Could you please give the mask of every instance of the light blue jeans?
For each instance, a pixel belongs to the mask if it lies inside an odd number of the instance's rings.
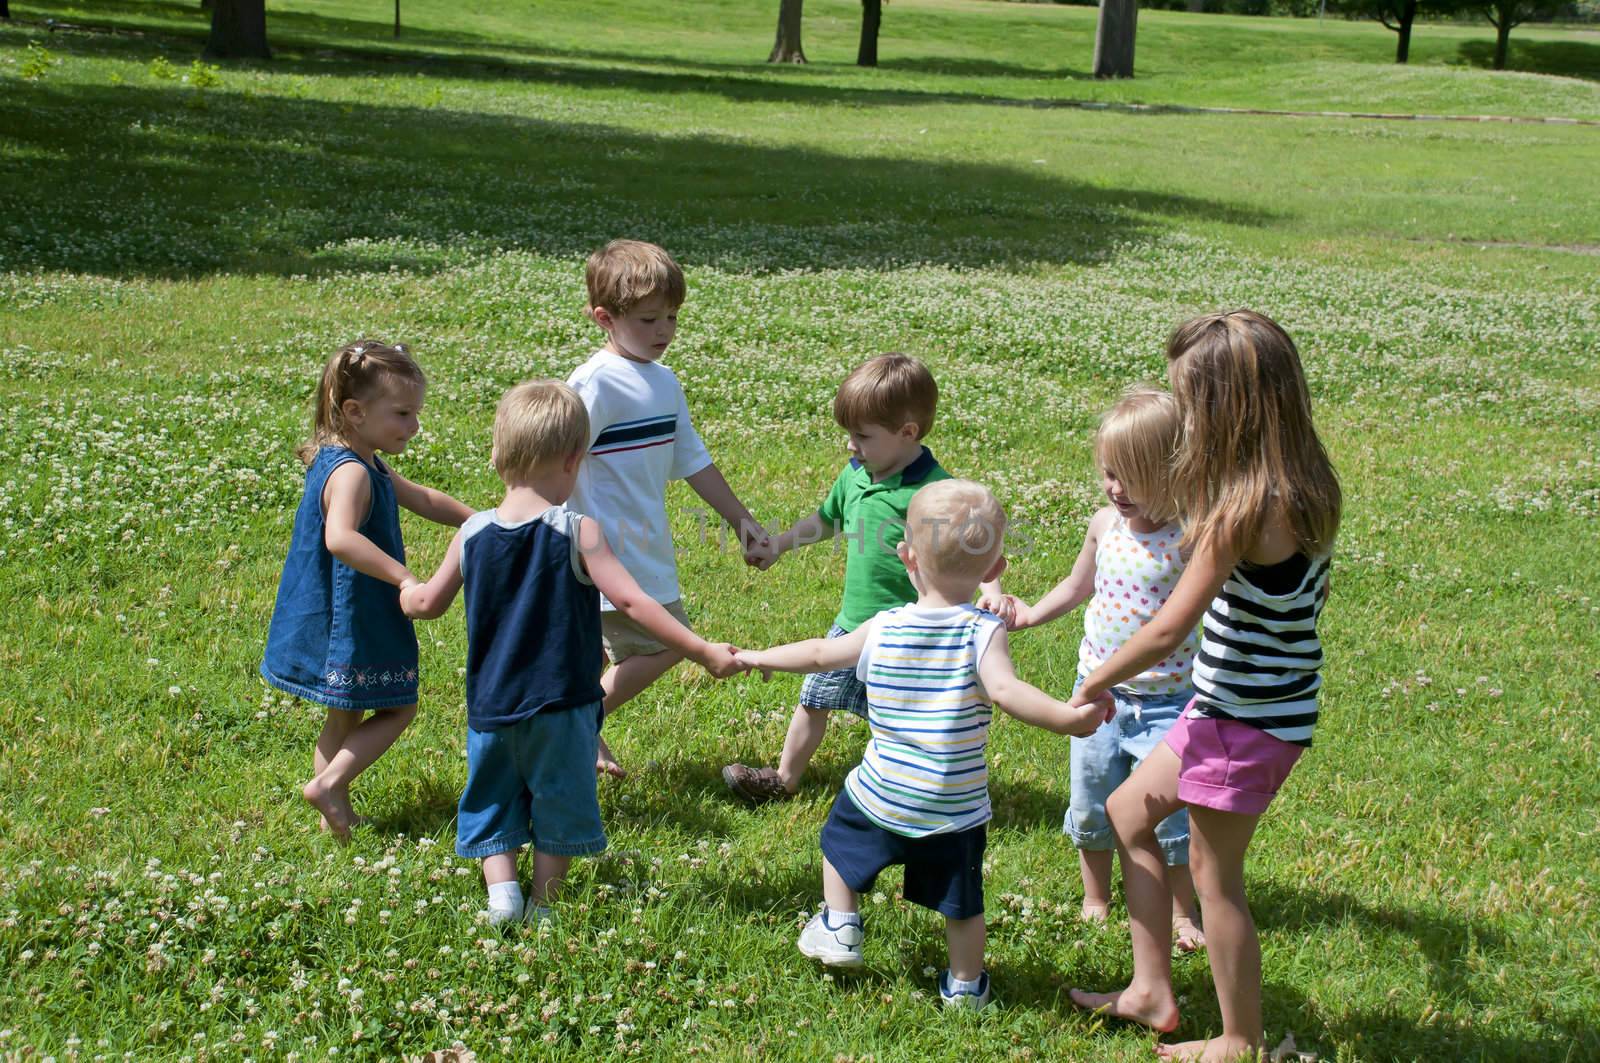
[[[1087,738],[1071,738],[1070,765],[1071,797],[1063,828],[1079,850],[1114,850],[1115,840],[1106,809],[1107,799],[1167,734],[1193,696],[1192,688],[1173,694],[1142,696],[1132,694],[1119,687],[1111,691],[1116,707],[1116,716]],[[1180,809],[1157,825],[1156,836],[1169,867],[1188,863],[1189,823],[1186,809]]]

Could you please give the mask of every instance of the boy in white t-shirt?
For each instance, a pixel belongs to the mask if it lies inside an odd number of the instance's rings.
[[[618,558],[642,589],[682,623],[690,626],[681,599],[664,493],[669,480],[682,479],[739,534],[747,563],[758,564],[771,549],[759,523],[733,493],[693,426],[682,389],[673,371],[659,362],[675,334],[677,313],[686,291],[682,270],[666,251],[655,244],[616,239],[591,255],[586,265],[587,315],[607,333],[607,343],[567,379],[586,405],[590,422],[589,448],[568,507],[598,521]],[[606,716],[630,700],[682,659],[602,599],[602,630],[605,653],[613,666],[601,678]],[[597,768],[620,778],[624,773],[601,738]]]

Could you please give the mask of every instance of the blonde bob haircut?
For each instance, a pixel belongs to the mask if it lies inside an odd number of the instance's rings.
[[[638,304],[656,296],[662,297],[669,308],[681,307],[686,295],[685,279],[681,269],[668,252],[656,244],[628,239],[616,239],[591,254],[586,265],[586,280],[589,313],[600,307],[615,315],[626,315]]]
[[[1181,423],[1176,401],[1168,391],[1149,385],[1136,385],[1127,389],[1113,406],[1103,415],[1095,437],[1094,452],[1100,468],[1113,473],[1148,520],[1164,525],[1177,519],[1178,509],[1173,490],[1173,463],[1180,439]]]
[[[937,576],[970,580],[975,587],[988,573],[1002,552],[1006,518],[1002,508],[988,488],[971,480],[948,479],[931,483],[914,494],[908,508],[906,538],[915,552],[920,566]]]
[[[918,430],[917,439],[925,437],[933,426],[938,402],[938,387],[931,373],[922,362],[905,354],[890,352],[870,359],[851,372],[839,386],[833,405],[835,421],[847,430],[854,430],[877,424],[895,432],[908,423],[914,423]]]
[[[502,480],[508,483],[535,475],[551,464],[586,450],[589,444],[590,423],[586,408],[577,393],[564,382],[541,378],[516,385],[503,396],[497,408],[493,428],[493,463]]]

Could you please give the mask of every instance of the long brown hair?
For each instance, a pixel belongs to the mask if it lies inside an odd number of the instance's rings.
[[[366,400],[392,382],[403,381],[426,387],[426,377],[403,344],[390,345],[381,340],[365,338],[341,347],[326,363],[316,395],[310,438],[297,449],[297,457],[309,465],[321,446],[343,442],[346,426],[341,406],[348,399]]]
[[[1244,309],[1198,316],[1176,327],[1167,343],[1169,379],[1184,427],[1175,463],[1173,483],[1185,524],[1185,551],[1211,539],[1243,551],[1258,541],[1269,518],[1277,511],[1288,522],[1301,551],[1314,558],[1330,553],[1340,520],[1342,497],[1338,479],[1314,427],[1308,389],[1295,343],[1277,323],[1257,312]]]

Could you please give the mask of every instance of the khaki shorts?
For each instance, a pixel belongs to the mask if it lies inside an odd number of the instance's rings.
[[[614,665],[634,656],[648,656],[664,651],[668,648],[618,610],[608,610],[601,613],[603,646],[608,659]],[[691,626],[681,599],[662,604],[664,609],[687,628]]]

